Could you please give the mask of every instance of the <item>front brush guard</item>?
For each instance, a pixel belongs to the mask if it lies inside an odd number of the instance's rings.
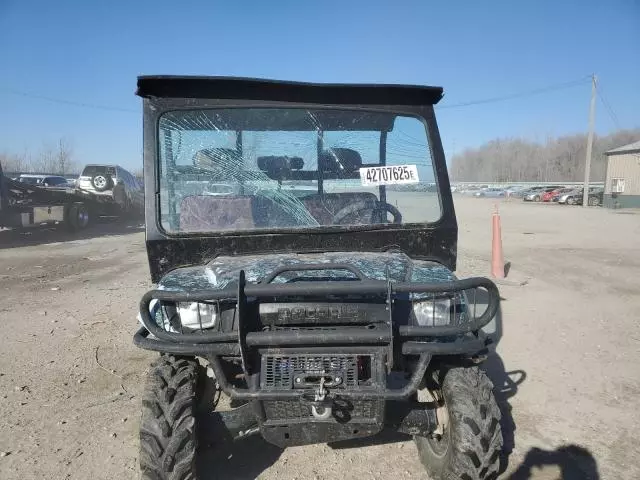
[[[306,393],[300,390],[272,391],[237,388],[228,382],[220,364],[219,356],[240,356],[246,377],[251,376],[251,363],[247,361],[249,350],[257,348],[277,348],[303,346],[319,347],[342,346],[387,346],[389,350],[387,367],[390,371],[395,348],[399,348],[403,355],[419,356],[418,362],[407,385],[401,389],[386,389],[347,392],[350,398],[375,398],[389,400],[404,399],[415,393],[433,355],[451,355],[476,354],[485,350],[489,341],[481,331],[497,314],[500,299],[497,287],[490,279],[480,277],[437,283],[419,283],[370,280],[348,281],[332,281],[319,283],[245,284],[244,272],[240,272],[237,286],[233,288],[184,292],[153,290],[146,293],[140,303],[140,315],[143,326],[134,337],[134,343],[142,348],[180,355],[197,355],[207,357],[222,390],[232,398],[244,400],[274,400],[299,399]],[[388,329],[353,328],[324,331],[299,329],[295,330],[261,331],[254,329],[251,316],[246,314],[249,299],[272,301],[278,299],[296,297],[295,301],[344,297],[351,295],[386,297],[389,313]],[[400,295],[417,294],[453,294],[483,287],[487,292],[487,307],[481,315],[456,325],[436,326],[394,325],[392,314],[395,299]],[[229,332],[199,330],[194,333],[169,332],[157,325],[150,313],[150,304],[154,299],[160,302],[207,302],[236,301],[237,331]],[[322,267],[328,269],[336,267],[328,264]]]

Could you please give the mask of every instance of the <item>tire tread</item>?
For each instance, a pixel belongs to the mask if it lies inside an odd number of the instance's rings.
[[[498,477],[500,465],[500,453],[502,449],[503,439],[500,424],[501,414],[493,393],[493,384],[482,370],[475,366],[451,368],[445,372],[441,387],[447,406],[449,417],[450,438],[449,451],[444,462],[436,467],[430,464],[430,458],[428,442],[416,441],[422,462],[429,474],[436,480],[484,480]]]
[[[142,415],[140,431],[140,467],[143,480],[195,480],[195,464],[197,443],[195,418],[196,386],[198,375],[198,365],[195,360],[163,355],[151,365],[143,396],[142,403]]]

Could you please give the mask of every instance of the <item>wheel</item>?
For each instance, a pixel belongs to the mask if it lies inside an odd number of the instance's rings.
[[[599,199],[596,197],[590,197],[588,200],[588,205],[591,206],[598,206],[599,204]]]
[[[83,229],[87,227],[90,221],[90,216],[88,208],[82,204],[73,204],[67,207],[65,223],[69,231],[78,231]]]
[[[91,182],[96,191],[100,192],[108,190],[112,185],[112,178],[107,175],[101,174],[97,174],[91,178]]]
[[[195,468],[197,442],[196,419],[197,392],[200,372],[198,364],[194,359],[179,358],[163,354],[151,367],[143,395],[140,434],[140,467],[143,480],[193,480],[197,478]]]
[[[493,393],[493,386],[486,374],[477,367],[455,367],[445,372],[443,379],[436,384],[434,395],[439,402],[438,421],[442,423],[442,435],[427,437],[414,437],[420,459],[428,474],[435,480],[476,480],[495,479],[498,475],[503,439],[500,424],[501,415]]]
[[[569,205],[575,205],[576,201],[573,197],[569,197],[566,202]]]
[[[539,202],[541,201],[541,197],[538,195],[537,194],[534,198],[534,202]]]

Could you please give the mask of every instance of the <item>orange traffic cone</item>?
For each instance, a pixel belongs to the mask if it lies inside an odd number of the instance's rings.
[[[491,271],[492,276],[495,278],[501,279],[505,277],[505,268],[502,248],[501,231],[501,223],[497,205],[496,203],[494,212],[492,216],[492,248]]]

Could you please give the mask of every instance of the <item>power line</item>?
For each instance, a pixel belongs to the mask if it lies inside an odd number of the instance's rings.
[[[537,95],[551,91],[569,88],[580,85],[585,84],[586,82],[591,80],[591,76],[586,76],[573,81],[551,85],[527,91],[502,96],[457,103],[458,104],[443,105],[436,108],[441,109],[456,108],[475,105],[491,103]]]
[[[596,91],[601,101],[605,107],[610,117],[615,125],[617,129],[621,130],[621,127],[617,116],[610,105],[605,98],[602,91],[601,87],[598,85],[596,85]]]
[[[527,91],[496,97],[475,100],[454,104],[438,106],[437,109],[442,109],[457,108],[497,102],[520,98],[542,94],[551,91],[569,88],[583,84],[590,80],[590,75],[570,82],[561,83]],[[137,110],[83,102],[41,95],[10,88],[2,88],[0,90],[10,94],[62,104],[91,109],[113,111],[128,113],[139,113]],[[609,113],[616,124],[618,124],[616,115],[603,97],[601,92],[598,92]]]
[[[9,88],[1,88],[0,91],[10,94],[47,101],[49,102],[74,106],[99,110],[104,110],[121,112],[132,113],[140,113],[136,110],[109,106],[76,101],[46,96]]]

